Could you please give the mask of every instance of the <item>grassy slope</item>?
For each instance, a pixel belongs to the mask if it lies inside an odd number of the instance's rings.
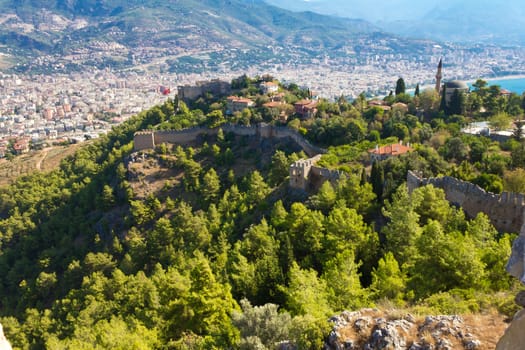
[[[29,174],[35,171],[39,171],[47,172],[56,169],[62,160],[75,152],[81,145],[70,145],[68,146],[56,146],[44,149],[45,150],[31,151],[30,153],[18,156],[10,160],[4,159],[0,159],[0,186],[8,185],[14,181],[17,177]]]

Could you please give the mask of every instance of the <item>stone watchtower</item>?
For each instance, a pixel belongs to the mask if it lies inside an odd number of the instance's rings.
[[[312,168],[317,162],[321,158],[320,154],[308,159],[301,159],[292,164],[289,169],[290,179],[290,187],[297,189],[307,190],[309,186],[309,178]]]
[[[436,76],[436,83],[435,88],[436,92],[440,93],[441,89],[442,71],[442,58],[440,58],[440,60],[438,64]]]
[[[135,133],[134,136],[134,151],[138,151],[146,149],[154,149],[155,147],[155,136],[154,131],[148,130],[144,130],[146,131],[140,131]]]

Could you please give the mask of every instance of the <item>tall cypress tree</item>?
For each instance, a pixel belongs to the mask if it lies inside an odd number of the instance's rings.
[[[439,110],[445,112],[445,114],[448,114],[448,110],[446,100],[446,86],[444,85],[442,90],[440,106]]]
[[[372,164],[371,175],[370,174],[371,179],[371,182],[373,191],[376,195],[379,200],[382,198],[384,181],[384,169],[380,162],[376,161]]]
[[[420,94],[420,89],[419,82],[416,86],[414,94],[415,96],[419,96]]]
[[[455,89],[453,94],[452,94],[448,108],[447,114],[456,114],[460,115],[464,114],[465,106],[465,96],[463,92],[457,89]]]
[[[403,78],[399,78],[396,83],[395,95],[397,95],[405,93],[406,88],[405,83]]]

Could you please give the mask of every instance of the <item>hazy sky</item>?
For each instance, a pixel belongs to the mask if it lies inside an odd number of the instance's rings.
[[[362,18],[373,21],[396,20],[411,19],[415,17],[421,17],[431,10],[438,4],[438,0],[265,0],[269,3],[295,10],[303,10],[308,9],[327,14],[356,18]]]

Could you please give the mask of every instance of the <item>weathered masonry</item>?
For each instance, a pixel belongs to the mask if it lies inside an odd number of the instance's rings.
[[[178,144],[182,145],[191,143],[197,139],[199,135],[205,134],[212,135],[217,135],[219,128],[226,132],[231,132],[237,135],[246,136],[253,136],[261,138],[277,138],[275,139],[289,138],[296,142],[308,156],[312,156],[326,152],[324,149],[314,146],[296,131],[286,127],[278,127],[263,123],[252,126],[245,126],[226,124],[216,128],[211,129],[204,127],[198,127],[174,131],[141,131],[134,134],[134,150],[137,151],[148,149],[153,149],[158,145],[163,143]]]
[[[317,161],[321,159],[321,153],[311,158],[298,160],[290,166],[289,171],[290,187],[307,191],[317,191],[325,181],[330,181],[334,186],[341,177],[342,172],[337,170],[332,170],[316,166]]]
[[[490,219],[495,228],[501,232],[509,232],[520,233],[524,224],[525,204],[525,196],[522,194],[504,192],[499,195],[485,191],[477,185],[448,176],[433,178],[422,178],[410,170],[407,175],[407,185],[410,192],[419,187],[430,184],[444,190],[447,200],[453,204],[461,207],[469,217],[474,217],[481,212],[485,213]]]
[[[296,131],[286,127],[277,127],[262,123],[252,126],[245,126],[226,124],[219,127],[211,129],[204,127],[198,127],[175,131],[152,131],[150,130],[137,132],[134,136],[134,150],[139,151],[149,149],[153,149],[158,145],[165,143],[185,145],[195,141],[202,134],[217,135],[219,128],[226,132],[231,132],[237,135],[252,136],[260,138],[289,138],[299,145],[306,154],[312,158],[299,160],[290,166],[290,185],[292,188],[310,191],[318,189],[326,179],[334,184],[341,177],[341,172],[315,166],[322,154],[327,152],[324,149],[314,146]]]

